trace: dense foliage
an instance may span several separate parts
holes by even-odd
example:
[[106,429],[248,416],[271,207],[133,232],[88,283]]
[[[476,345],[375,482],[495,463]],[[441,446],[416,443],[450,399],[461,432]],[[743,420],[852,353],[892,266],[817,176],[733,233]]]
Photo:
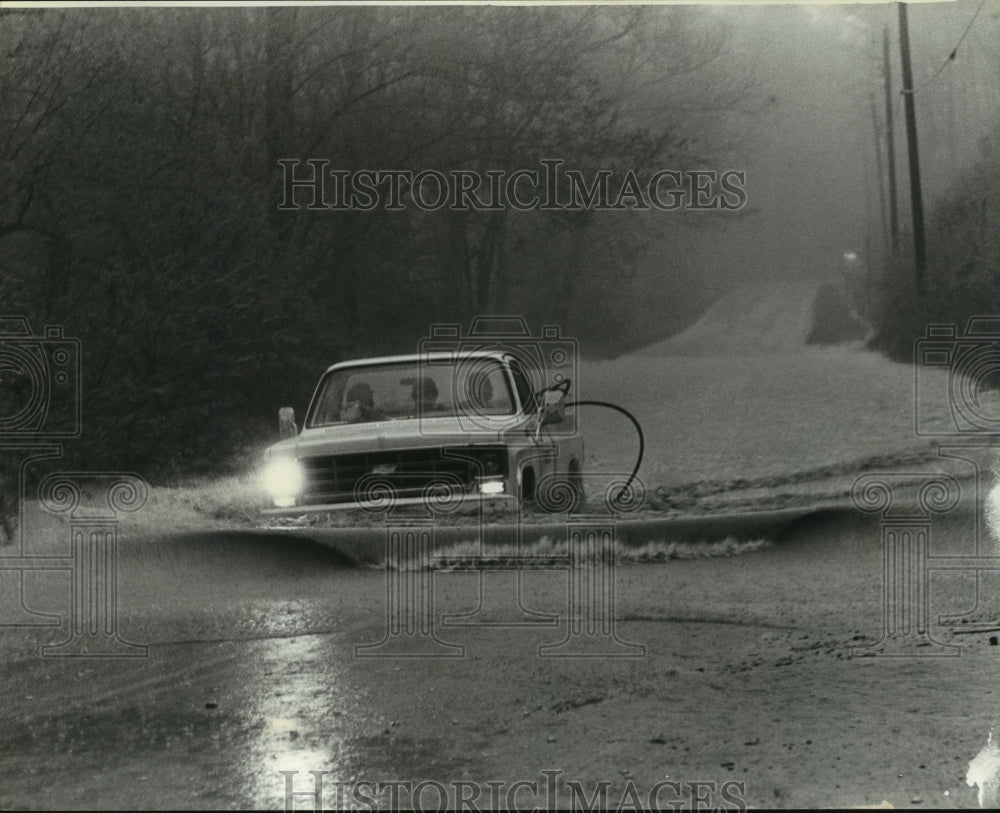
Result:
[[928,263],[923,293],[918,293],[914,275],[910,236],[906,235],[901,243],[906,247],[897,257],[886,260],[880,290],[879,331],[874,344],[895,360],[910,361],[914,359],[915,342],[926,337],[928,324],[950,324],[955,326],[957,338],[962,336],[971,317],[990,316],[995,326],[1000,309],[1000,143],[988,140],[983,144],[979,160],[960,176],[949,192],[930,207],[926,223]]
[[335,211],[281,210],[284,159],[322,158],[343,169],[514,171],[553,157],[581,170],[684,169],[705,160],[712,143],[698,136],[697,105],[681,105],[680,87],[708,111],[732,107],[745,91],[743,77],[727,84],[711,78],[712,63],[724,47],[724,32],[698,10],[625,8],[260,8],[0,11],[0,297],[3,313],[27,315],[37,335],[50,323],[82,341],[84,436],[70,451],[90,468],[125,467],[155,477],[230,467],[272,437],[279,405],[304,406],[319,372],[330,363],[355,354],[412,350],[434,321],[467,324],[476,313],[522,313],[533,328],[556,323],[593,353],[610,354],[666,334],[687,314],[670,304],[680,298],[700,304],[697,277],[667,272],[651,294],[630,284],[651,249],[668,245],[681,217],[667,213],[532,211]]

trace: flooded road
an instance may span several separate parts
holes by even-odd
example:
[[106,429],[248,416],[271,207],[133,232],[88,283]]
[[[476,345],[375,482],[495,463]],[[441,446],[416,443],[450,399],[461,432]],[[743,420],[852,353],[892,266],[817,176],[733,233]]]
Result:
[[[324,547],[278,537],[199,534],[121,543],[118,635],[148,648],[145,658],[40,658],[39,647],[66,639],[67,628],[5,629],[0,637],[4,698],[0,736],[0,803],[5,807],[274,808],[322,806],[380,810],[417,801],[436,809],[442,788],[451,807],[462,797],[473,807],[572,805],[597,796],[613,807],[630,798],[662,805],[703,798],[723,807],[869,804],[969,806],[977,799],[964,780],[967,763],[981,747],[996,706],[997,659],[987,633],[966,635],[938,626],[933,634],[962,650],[957,657],[852,657],[852,647],[874,644],[881,630],[881,549],[878,524],[855,516],[807,518],[762,550],[732,557],[616,566],[611,583],[615,614],[593,629],[572,613],[574,590],[589,589],[564,566],[540,565],[528,571],[405,571],[355,567]],[[976,594],[968,574],[942,574],[932,582],[935,614],[969,612]],[[24,593],[29,607],[68,613],[68,575],[28,574]],[[406,590],[432,586],[431,628],[394,626],[393,608],[420,606]],[[594,657],[563,657],[587,630]],[[961,542],[963,522],[956,521],[938,534]],[[996,576],[983,575],[982,596],[995,594]],[[985,597],[976,611],[978,620],[995,617]]]

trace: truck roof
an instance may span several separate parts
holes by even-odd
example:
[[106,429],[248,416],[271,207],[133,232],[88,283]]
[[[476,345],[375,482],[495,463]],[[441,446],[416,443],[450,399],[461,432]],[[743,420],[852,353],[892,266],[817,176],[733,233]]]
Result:
[[501,361],[509,355],[506,351],[485,349],[475,350],[460,350],[452,351],[442,351],[364,358],[344,361],[336,363],[327,368],[326,372],[336,369],[364,366],[403,363],[415,363],[423,361],[429,362],[481,358],[491,358]]

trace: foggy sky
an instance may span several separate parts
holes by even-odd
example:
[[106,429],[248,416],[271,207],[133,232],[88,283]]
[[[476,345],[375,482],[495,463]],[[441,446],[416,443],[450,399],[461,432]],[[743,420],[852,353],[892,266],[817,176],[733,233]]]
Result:
[[[898,30],[898,13],[895,3],[870,6],[723,7],[716,12],[735,26],[731,60],[735,71],[752,64],[759,78],[759,92],[766,101],[759,116],[734,118],[730,124],[738,138],[730,160],[748,173],[749,206],[755,215],[729,227],[722,239],[699,246],[702,263],[729,266],[736,280],[836,274],[843,251],[854,250],[867,254],[866,229],[870,225],[876,239],[882,235],[870,94],[874,93],[880,122],[884,114],[881,55],[883,26],[889,27],[892,70],[900,225],[909,229],[910,216]],[[1000,42],[1000,2],[987,0],[952,62],[947,58],[976,12],[977,1],[909,5],[909,21],[925,210],[953,183],[958,173],[974,159],[980,139],[996,123],[1000,100],[1000,55],[994,43]],[[944,61],[950,63],[932,80]]]

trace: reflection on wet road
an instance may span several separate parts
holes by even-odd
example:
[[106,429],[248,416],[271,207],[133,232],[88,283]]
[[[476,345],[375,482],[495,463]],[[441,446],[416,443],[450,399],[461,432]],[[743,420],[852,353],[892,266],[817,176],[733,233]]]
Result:
[[[331,776],[346,777],[350,775],[351,754],[347,744],[358,732],[358,721],[363,705],[359,697],[351,692],[345,674],[348,662],[341,648],[333,647],[327,637],[304,636],[264,641],[249,671],[241,696],[235,697],[235,712],[246,717],[252,738],[244,758],[234,768],[234,773],[246,776],[251,803],[282,799],[287,782],[296,790],[309,787],[309,782],[293,776],[286,778],[285,772],[329,771]],[[316,669],[317,662],[325,664],[322,673]]]
[[[370,738],[379,725],[362,688],[348,673],[355,642],[338,633],[339,580],[370,581],[376,597],[381,583],[378,571],[347,572],[324,550],[276,548],[273,542],[249,541],[241,551],[230,543],[215,544],[206,538],[167,540],[148,554],[126,546],[121,561],[120,633],[129,640],[149,644],[149,658],[111,659],[39,658],[39,645],[66,637],[65,630],[5,629],[2,639],[6,704],[2,737],[3,806],[78,806],[82,787],[108,805],[276,807],[284,797],[283,770],[322,770],[345,776],[350,756],[348,742]],[[32,605],[66,613],[68,580],[56,574],[50,579],[35,578],[26,596]],[[58,763],[60,782],[46,784],[44,778],[51,764]]]

